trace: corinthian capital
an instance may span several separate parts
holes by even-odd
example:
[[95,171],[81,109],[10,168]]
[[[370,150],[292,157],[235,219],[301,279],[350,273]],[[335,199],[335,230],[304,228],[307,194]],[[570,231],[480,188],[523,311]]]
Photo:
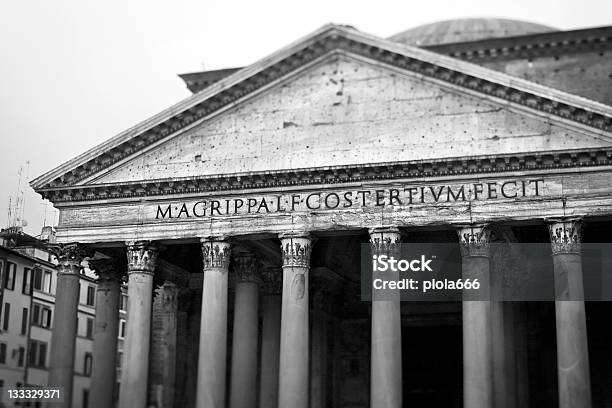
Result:
[[228,242],[221,240],[210,239],[201,239],[203,262],[203,268],[205,269],[218,268],[227,271],[229,265],[231,253],[230,249],[230,245]]
[[259,264],[256,258],[253,254],[249,253],[240,253],[234,257],[233,268],[238,282],[259,282],[258,272]]
[[469,226],[462,226],[458,228],[459,241],[460,245],[461,253],[463,257],[489,257],[490,241],[490,229],[484,225],[471,225]]
[[400,251],[400,244],[401,238],[399,230],[394,227],[383,227],[377,228],[370,229],[370,244],[372,255],[380,255],[397,256]]
[[265,294],[272,295],[280,295],[282,291],[282,269],[278,267],[267,267],[261,272],[261,276],[263,284],[263,289]]
[[574,218],[565,218],[561,219],[550,219],[548,225],[550,236],[552,255],[565,254],[580,254],[581,250],[582,232],[582,223],[580,219]]
[[153,274],[155,270],[159,250],[158,249],[157,245],[149,241],[139,241],[135,242],[133,241],[127,243],[127,251],[128,273],[140,273]]
[[58,274],[67,274],[78,275],[82,269],[81,264],[85,258],[93,255],[93,251],[82,245],[77,243],[73,243],[69,244],[55,244],[48,246],[49,251],[57,258],[58,264]]
[[281,242],[281,248],[283,267],[301,267],[308,268],[310,267],[311,245],[311,240],[308,234],[285,234],[280,236]]
[[120,282],[124,281],[125,277],[125,272],[119,263],[115,259],[109,258],[105,258],[103,259],[92,259],[88,260],[89,268],[96,274],[98,278],[98,282],[109,282],[113,281],[116,282]]

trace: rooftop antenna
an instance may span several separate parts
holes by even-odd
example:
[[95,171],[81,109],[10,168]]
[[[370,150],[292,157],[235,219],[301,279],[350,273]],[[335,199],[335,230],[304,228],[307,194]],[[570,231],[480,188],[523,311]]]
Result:
[[25,165],[20,165],[18,172],[18,183],[16,195],[13,197],[9,197],[8,222],[8,227],[14,229],[21,229],[27,225],[27,221],[24,219],[25,203],[25,197],[24,190],[22,186],[22,181],[24,177],[24,170],[26,180],[29,175],[29,161],[27,161]]

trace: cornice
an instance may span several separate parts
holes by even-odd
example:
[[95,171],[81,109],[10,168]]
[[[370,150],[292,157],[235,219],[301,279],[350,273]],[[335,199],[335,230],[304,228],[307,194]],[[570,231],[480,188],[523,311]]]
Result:
[[606,166],[612,165],[612,147],[565,151],[478,156],[428,160],[415,160],[402,162],[295,169],[291,170],[242,173],[192,178],[180,178],[70,187],[47,188],[39,190],[43,197],[55,203],[132,198],[136,197],[159,196],[268,188],[282,188],[290,186],[349,183],[399,179],[415,179],[430,177],[473,175],[523,171],[552,170]]
[[457,43],[434,45],[423,47],[425,49],[460,59],[475,62],[544,57],[588,51],[595,52],[612,49],[612,27],[603,27],[578,30],[562,31],[492,39]]
[[[343,51],[371,59],[415,73],[536,110],[600,130],[608,132],[612,130],[612,115],[608,114],[608,107],[547,88],[462,62],[424,50],[405,46],[362,33],[356,30],[334,25],[322,28],[311,36],[295,43],[271,57],[238,72],[152,118],[143,125],[133,128],[74,160],[34,180],[32,184],[36,191],[65,188],[89,177],[155,143],[207,117],[240,99],[298,69],[308,63],[335,51]],[[540,94],[533,93],[533,89],[541,90]]]

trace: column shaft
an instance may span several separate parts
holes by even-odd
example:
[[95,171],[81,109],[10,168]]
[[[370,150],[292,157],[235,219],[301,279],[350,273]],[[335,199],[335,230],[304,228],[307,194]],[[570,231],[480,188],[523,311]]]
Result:
[[85,255],[83,248],[76,245],[69,245],[65,246],[58,246],[52,249],[58,260],[58,276],[56,289],[51,347],[50,346],[49,387],[57,386],[64,387],[64,398],[63,407],[70,408],[72,404],[72,395],[74,371],[75,343],[77,332],[77,311],[79,299],[79,276],[81,269],[80,265]]
[[[388,291],[386,295],[387,300],[374,300],[376,294],[373,294],[371,324],[371,407],[384,408],[400,408],[402,403],[401,313],[399,292],[394,297]],[[380,255],[394,256],[397,260],[399,255],[400,236],[399,231],[394,228],[370,230],[370,239],[373,254]],[[398,276],[397,272],[385,272],[385,279],[397,280]]]
[[119,400],[119,408],[145,408],[147,404],[147,394],[149,363],[150,337],[153,286],[153,275],[157,258],[157,249],[149,243],[140,242],[128,244],[127,254],[128,258],[128,316],[126,324],[126,335],[124,343],[123,364]]
[[230,247],[227,242],[211,240],[202,240],[202,246],[204,270],[198,363],[198,372],[196,396],[196,408],[225,408],[227,332],[227,307],[228,269],[230,253]]
[[[492,362],[490,302],[485,300],[471,300],[471,295],[464,292],[462,307],[463,335],[463,389],[464,407],[490,407],[492,403]],[[489,233],[487,229],[481,226],[470,226],[458,230],[462,255],[462,278],[471,280],[478,279],[482,288],[479,294],[479,298],[489,286]]]
[[282,274],[282,270],[266,270],[263,274],[265,286],[265,292],[262,303],[262,315],[263,319],[262,326],[261,363],[259,400],[259,407],[277,408],[278,404],[279,368],[281,313],[280,278]]
[[149,392],[149,404],[158,407],[169,407],[173,405],[175,389],[175,375],[177,344],[177,328],[179,287],[171,281],[167,281],[157,289],[153,304],[153,312],[151,330],[151,346]]
[[583,283],[581,252],[581,242],[582,238],[581,221],[574,219],[553,220],[549,227],[551,241],[554,271],[556,300],[555,305],[556,323],[559,408],[591,408],[591,396],[588,349]]
[[121,289],[121,274],[117,265],[111,260],[89,261],[89,268],[94,270],[98,276],[98,282],[96,292],[96,302],[95,307],[96,311],[93,344],[93,354],[90,404],[92,408],[104,408],[114,406],[116,375],[116,364],[118,329],[119,306]]
[[279,371],[279,407],[308,408],[309,386],[309,273],[311,246],[310,239],[303,235],[287,235],[281,237],[281,248],[283,259],[283,276],[281,322],[280,352]]
[[231,370],[230,408],[244,408],[255,407],[257,403],[257,371],[258,349],[258,308],[259,300],[258,289],[257,263],[254,257],[248,254],[239,254],[234,261],[234,270],[236,278],[236,286],[233,331],[233,340]]

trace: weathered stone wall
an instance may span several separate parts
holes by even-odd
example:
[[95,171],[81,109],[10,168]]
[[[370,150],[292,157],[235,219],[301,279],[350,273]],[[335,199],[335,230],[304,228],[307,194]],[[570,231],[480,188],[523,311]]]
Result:
[[472,61],[482,65],[521,78],[607,104],[612,106],[612,50],[604,51],[587,51],[579,53],[571,53],[552,56],[538,57],[531,59],[524,58],[507,60],[501,59],[478,61]]

